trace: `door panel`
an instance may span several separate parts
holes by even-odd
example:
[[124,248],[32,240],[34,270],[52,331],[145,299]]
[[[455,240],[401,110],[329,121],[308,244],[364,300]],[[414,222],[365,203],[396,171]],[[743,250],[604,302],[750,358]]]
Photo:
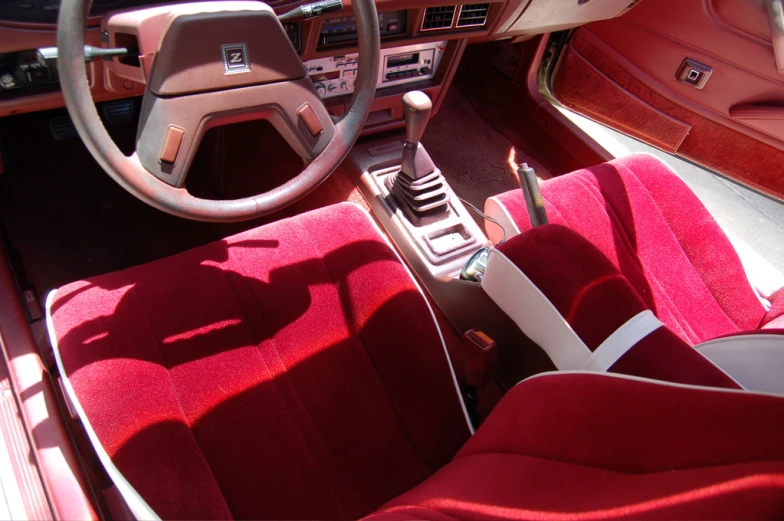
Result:
[[[553,94],[566,106],[670,152],[674,152],[714,169],[780,199],[784,198],[784,77],[778,73],[770,38],[770,28],[764,0],[645,0],[621,18],[591,24],[577,30],[562,54],[552,80]],[[701,89],[679,80],[677,75],[686,58],[713,70]],[[589,77],[593,88],[584,87]],[[679,132],[685,128],[687,133],[682,137]]]
[[691,129],[690,125],[674,118],[633,94],[623,86],[614,81],[591,63],[584,55],[591,56],[588,52],[581,54],[576,47],[568,50],[562,58],[555,90],[563,104],[570,108],[578,108],[583,114],[669,152],[676,152]]
[[740,33],[745,36],[755,37],[764,46],[770,42],[770,29],[764,0],[750,0],[746,1],[730,0],[707,0],[706,6],[714,17],[719,23]]

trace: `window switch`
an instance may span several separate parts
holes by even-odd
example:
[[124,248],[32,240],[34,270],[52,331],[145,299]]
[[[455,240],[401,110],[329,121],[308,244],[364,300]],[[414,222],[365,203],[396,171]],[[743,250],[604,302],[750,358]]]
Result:
[[690,59],[686,59],[681,65],[676,75],[677,79],[695,88],[700,89],[704,87],[712,73],[712,69],[707,66]]

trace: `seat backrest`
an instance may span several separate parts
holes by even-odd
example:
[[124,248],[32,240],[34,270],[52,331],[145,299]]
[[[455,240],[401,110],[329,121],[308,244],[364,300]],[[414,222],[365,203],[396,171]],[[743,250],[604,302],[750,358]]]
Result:
[[97,442],[121,474],[159,516],[166,518],[357,518],[423,480],[448,461],[470,435],[467,418],[434,316],[413,278],[365,212],[348,203],[297,216],[149,264],[67,285],[50,296],[47,308],[50,333],[67,384]]
[[[719,336],[759,327],[765,310],[749,283],[742,264],[730,241],[699,199],[677,175],[658,159],[649,155],[633,155],[544,181],[541,188],[550,222],[568,227],[580,234],[603,253],[627,279],[648,308],[679,337],[693,345]],[[494,197],[485,205],[490,214],[509,223],[509,235],[529,230],[530,226],[521,191],[515,190]]]

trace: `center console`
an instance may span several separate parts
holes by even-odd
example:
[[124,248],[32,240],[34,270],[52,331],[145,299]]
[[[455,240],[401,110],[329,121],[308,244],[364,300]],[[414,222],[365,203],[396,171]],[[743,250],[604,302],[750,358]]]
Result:
[[[378,89],[432,79],[436,73],[446,49],[447,41],[440,41],[431,43],[404,46],[385,49],[381,50],[381,65],[377,82]],[[357,52],[306,61],[304,65],[319,95],[325,99],[353,93],[358,61]]]
[[[520,370],[528,361],[526,351],[518,348],[528,341],[518,327],[493,301],[482,288],[481,284],[465,276],[464,269],[492,245],[480,227],[421,143],[433,104],[430,96],[421,91],[410,91],[397,100],[405,123],[405,132],[368,137],[355,145],[343,165],[369,205],[373,214],[435,304],[457,333],[465,336],[464,348],[450,352],[456,365],[464,362],[469,383],[475,386],[473,377],[490,374],[484,370],[475,371],[479,359],[491,365],[477,367],[491,368],[502,382],[509,386],[519,381]],[[472,335],[486,339],[489,345],[498,345],[496,364],[471,346],[482,344],[472,339]],[[487,382],[479,377],[476,381]]]
[[477,252],[492,245],[485,234],[433,162],[419,141],[424,133],[432,105],[427,95],[413,90],[403,97],[402,111],[405,115],[406,132],[381,138],[371,138],[355,144],[344,166],[368,202],[374,215],[438,306],[459,333],[479,328],[495,339],[502,339],[513,345],[521,340],[519,329],[495,306],[478,283],[461,279],[461,271]]

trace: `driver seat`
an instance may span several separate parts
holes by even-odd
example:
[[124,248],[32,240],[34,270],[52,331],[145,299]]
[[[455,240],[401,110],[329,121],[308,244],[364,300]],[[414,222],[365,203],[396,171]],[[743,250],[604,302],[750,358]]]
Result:
[[359,517],[419,483],[448,462],[469,437],[471,428],[433,313],[413,277],[367,215],[354,204],[344,203],[284,220],[148,264],[66,285],[47,298],[50,334],[68,382],[107,459],[158,515],[164,518],[351,519]]
[[351,519],[370,514],[373,519],[526,519],[646,517],[717,518],[721,517],[780,518],[784,510],[784,447],[779,440],[784,424],[784,399],[760,394],[678,385],[616,375],[560,373],[535,377],[510,390],[473,439],[465,410],[435,317],[414,279],[365,211],[346,203],[294,217],[152,263],[70,284],[47,298],[47,325],[66,394],[112,483],[137,518]]

